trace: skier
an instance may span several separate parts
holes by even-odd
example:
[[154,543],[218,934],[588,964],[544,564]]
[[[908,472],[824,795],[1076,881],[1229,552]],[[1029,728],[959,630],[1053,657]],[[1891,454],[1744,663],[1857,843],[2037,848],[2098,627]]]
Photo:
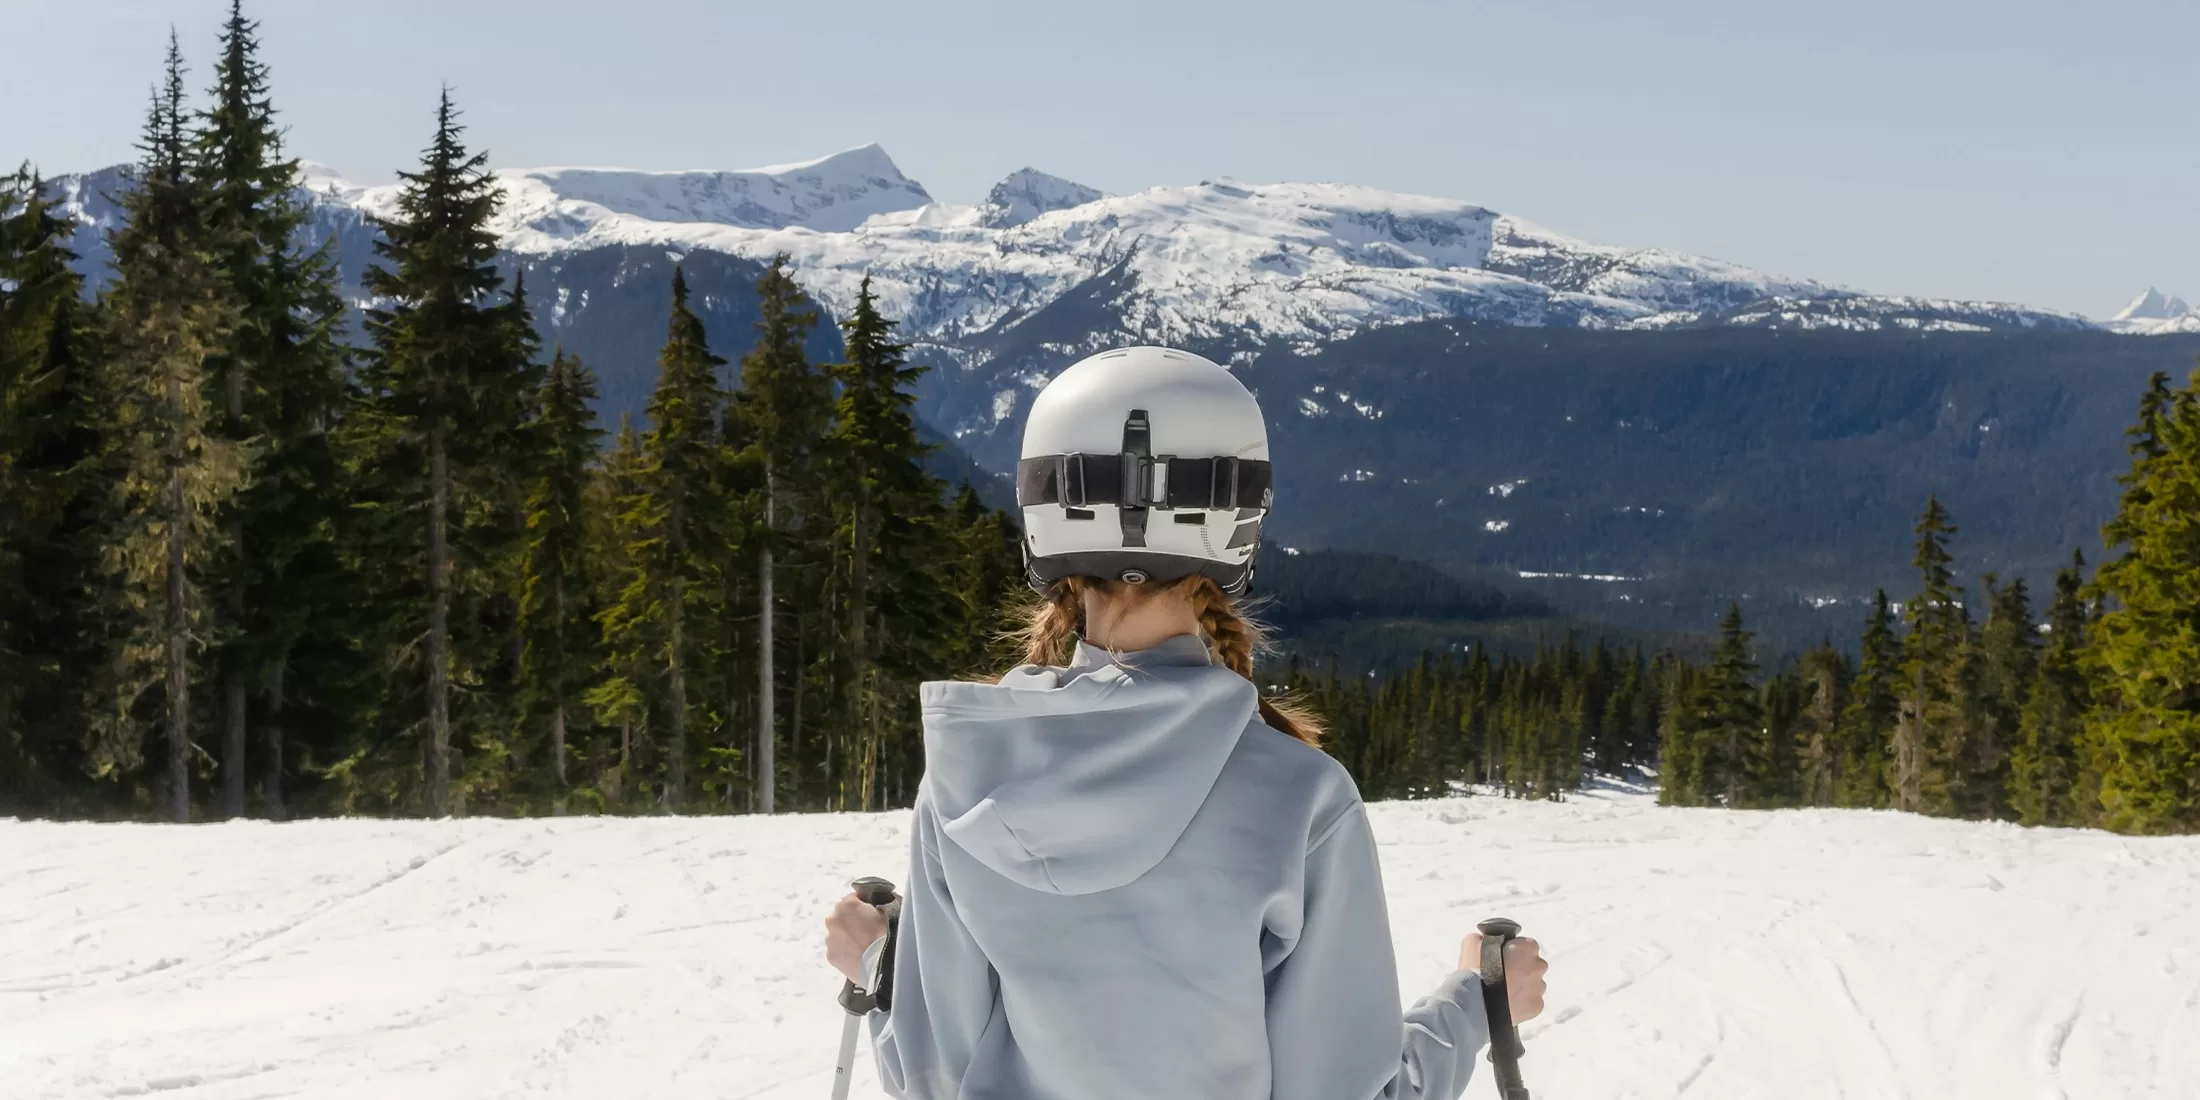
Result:
[[[882,1081],[903,1100],[1343,1100],[1458,1097],[1490,1032],[1479,985],[1480,934],[1465,937],[1456,971],[1402,1016],[1383,888],[1366,813],[1348,773],[1315,745],[1320,731],[1308,714],[1261,695],[1250,679],[1259,635],[1233,602],[1248,588],[1272,491],[1265,424],[1255,399],[1227,369],[1183,351],[1137,346],[1093,356],[1063,371],[1033,401],[1017,474],[1028,582],[1042,595],[1022,633],[1028,660],[993,682],[932,682],[920,689],[926,772],[914,803],[912,853],[888,975],[875,974],[889,925],[878,908],[850,894],[827,920],[827,960],[858,986],[890,983],[890,1006],[868,1015]],[[1515,1021],[1542,1011],[1545,966],[1533,939],[1506,945],[1509,1001]]]

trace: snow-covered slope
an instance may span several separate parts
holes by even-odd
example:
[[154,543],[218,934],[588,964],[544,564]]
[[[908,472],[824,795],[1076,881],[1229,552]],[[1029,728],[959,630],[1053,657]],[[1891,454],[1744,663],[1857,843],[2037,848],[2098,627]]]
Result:
[[[1325,341],[1375,326],[1438,318],[1513,324],[1656,328],[1721,324],[1861,328],[1941,326],[1952,328],[2095,327],[2084,318],[2008,305],[1889,299],[1668,250],[1616,248],[1578,240],[1470,203],[1338,183],[1246,183],[1224,179],[1115,196],[1026,167],[1005,179],[977,207],[937,203],[875,144],[808,162],[742,171],[657,173],[575,168],[498,171],[507,202],[495,226],[510,251],[537,256],[612,246],[714,250],[758,260],[788,252],[805,285],[835,312],[845,312],[866,274],[910,337],[977,362],[977,341],[1066,302],[1097,311],[1061,353],[1128,337],[1169,342],[1263,344]],[[363,215],[393,215],[397,187],[359,187],[316,165],[305,179],[321,227],[337,237],[368,234]],[[88,201],[87,222],[109,214]]]
[[[737,819],[244,823],[196,827],[0,823],[0,1094],[54,1100],[156,1095],[196,1100],[579,1097],[811,1100],[827,1094],[841,1017],[820,951],[820,919],[856,873],[904,874],[906,814]],[[1525,1026],[1527,1080],[1537,1095],[1571,1100],[2058,1097],[2189,1100],[2200,1088],[2200,838],[2143,839],[1847,811],[1751,813],[1657,809],[1642,795],[1595,791],[1564,805],[1476,799],[1374,805],[1403,991],[1414,997],[1450,968],[1459,936],[1480,916],[1519,918],[1554,960],[1546,1016]],[[854,1093],[879,1097],[866,1049]],[[1492,1096],[1485,1068],[1467,1095]]]

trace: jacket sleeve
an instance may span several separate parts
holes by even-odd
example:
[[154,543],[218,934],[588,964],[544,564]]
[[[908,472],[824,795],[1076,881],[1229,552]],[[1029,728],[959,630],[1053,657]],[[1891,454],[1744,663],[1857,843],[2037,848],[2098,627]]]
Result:
[[[892,1096],[906,1100],[951,1100],[958,1095],[974,1053],[996,1010],[996,978],[992,967],[954,909],[939,859],[937,817],[921,788],[912,817],[912,867],[902,893],[888,1009],[871,1013],[869,1019],[881,1082]],[[875,973],[884,940],[868,948],[862,963],[864,973]]]
[[1475,971],[1457,971],[1400,1017],[1395,961],[1376,850],[1363,807],[1356,804],[1307,854],[1301,926],[1284,959],[1268,972],[1267,1020],[1275,1100],[1457,1100],[1471,1076],[1475,1058],[1488,1041],[1488,1024]]

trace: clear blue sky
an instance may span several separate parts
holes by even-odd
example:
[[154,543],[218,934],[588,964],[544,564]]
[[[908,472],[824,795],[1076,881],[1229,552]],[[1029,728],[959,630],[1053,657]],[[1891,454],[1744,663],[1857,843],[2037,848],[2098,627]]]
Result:
[[[1881,292],[2001,299],[2104,315],[2149,284],[2200,297],[2200,146],[2191,125],[2200,78],[2200,5],[2190,0],[1536,0],[996,3],[955,0],[782,0],[769,4],[699,0],[253,0],[294,151],[366,181],[385,180],[425,143],[438,82],[452,82],[475,141],[500,165],[595,164],[657,169],[742,167],[800,159],[875,140],[940,199],[973,202],[998,178],[1026,164],[1116,193],[1225,175],[1251,180],[1332,179],[1467,199],[1602,243],[1671,247]],[[1,0],[0,162],[28,158],[52,172],[127,160],[171,22],[180,30],[200,88],[226,0]]]

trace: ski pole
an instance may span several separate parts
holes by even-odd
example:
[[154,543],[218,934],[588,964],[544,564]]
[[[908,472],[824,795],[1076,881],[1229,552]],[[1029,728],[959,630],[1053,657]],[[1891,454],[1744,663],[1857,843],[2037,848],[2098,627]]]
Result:
[[888,921],[888,930],[878,963],[875,989],[867,990],[852,981],[845,981],[838,1001],[848,1014],[841,1039],[832,1094],[833,1100],[847,1100],[862,1019],[873,1009],[888,1009],[894,957],[894,942],[898,921],[900,902],[892,882],[876,877],[864,877],[852,881],[851,888],[860,900],[881,909]]
[[1531,1100],[1523,1081],[1518,1061],[1526,1052],[1512,1021],[1505,974],[1504,947],[1521,932],[1521,925],[1503,917],[1480,921],[1477,929],[1482,933],[1480,977],[1490,1033],[1489,1060],[1493,1065],[1498,1091],[1502,1100]]

